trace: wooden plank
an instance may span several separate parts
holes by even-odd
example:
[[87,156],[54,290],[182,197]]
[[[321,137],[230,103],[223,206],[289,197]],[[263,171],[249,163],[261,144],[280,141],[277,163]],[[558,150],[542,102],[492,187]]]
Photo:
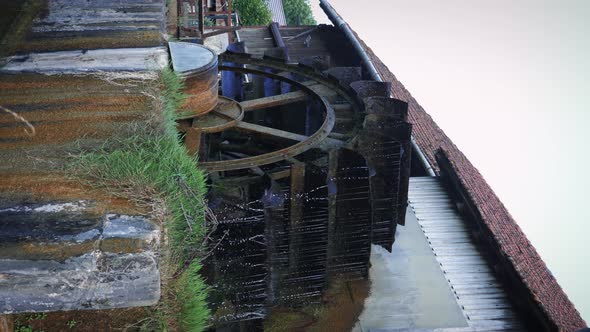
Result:
[[443,239],[430,239],[432,240],[428,240],[428,241],[433,247],[439,244],[454,243],[471,243],[471,240],[469,239],[447,239],[449,240]]
[[422,219],[457,219],[461,220],[461,216],[455,212],[434,212],[428,211],[430,212],[415,212],[417,218]]
[[[303,208],[304,200],[303,198],[305,190],[305,164],[297,161],[295,161],[291,166],[291,181],[290,196],[291,196],[290,203],[290,230],[297,229],[303,220]],[[299,263],[298,257],[300,250],[300,246],[302,242],[297,232],[290,232],[289,255],[289,264],[292,269],[296,269]]]
[[491,274],[491,272],[490,268],[485,265],[458,265],[453,266],[441,266],[441,267],[445,273],[458,272],[483,272]]
[[279,171],[270,173],[270,177],[274,180],[277,180],[285,178],[290,176],[291,174],[291,170],[289,169]]
[[452,202],[447,198],[415,198],[409,201],[410,206],[413,208],[418,208],[426,204],[452,204]]
[[442,244],[437,246],[436,248],[442,250],[461,250],[470,251],[477,250],[474,244],[468,243],[458,244],[454,244],[450,243],[452,244]]
[[492,310],[485,309],[483,310],[477,310],[466,312],[467,318],[472,321],[479,320],[495,320],[515,318],[517,316],[511,310],[497,309],[498,310],[490,309]]
[[[467,281],[447,279],[448,280],[450,285],[454,288],[455,287],[459,288],[464,287],[469,287],[472,285],[477,285],[481,283],[484,283],[495,284],[498,286],[497,282],[498,281],[493,278],[488,278],[490,279],[483,279],[472,281],[474,280],[469,280]],[[476,287],[478,286],[473,286]]]
[[437,260],[443,264],[452,265],[453,263],[462,264],[473,262],[479,262],[477,263],[487,264],[487,262],[479,255],[461,256],[455,257],[449,256],[437,255]]
[[450,200],[449,196],[445,193],[439,192],[422,192],[424,193],[418,192],[410,192],[409,191],[408,196],[411,200],[417,199],[418,200]]
[[496,293],[491,293],[487,294],[468,294],[456,295],[459,301],[460,302],[466,300],[478,300],[478,301],[490,299],[507,299],[506,294]]
[[446,269],[459,268],[463,269],[466,271],[474,269],[474,268],[485,267],[487,268],[488,266],[486,262],[472,261],[453,262],[445,261],[441,261],[437,256],[437,259],[442,267],[443,269],[448,270]]
[[475,279],[471,278],[461,278],[461,274],[457,274],[453,276],[445,275],[446,279],[452,284],[469,284],[485,282],[497,282],[497,279],[492,275],[484,273],[483,274],[482,272],[481,277]]
[[441,210],[454,211],[454,205],[449,201],[442,201],[440,202],[423,202],[413,207],[414,210],[419,211],[423,211],[434,209]]
[[418,218],[418,221],[421,226],[429,226],[444,225],[448,226],[452,225],[457,226],[463,225],[462,224],[460,220],[455,218],[456,219],[422,219]]
[[273,96],[244,101],[240,103],[243,108],[245,112],[250,111],[261,109],[270,108],[293,103],[298,102],[305,101],[308,96],[305,92],[301,91],[294,91],[296,92],[291,92],[280,95]]
[[478,255],[472,255],[468,254],[462,255],[464,254],[457,254],[453,253],[455,252],[454,250],[442,249],[442,250],[438,248],[433,246],[432,249],[435,255],[435,256],[442,257],[453,257],[453,255],[457,257],[473,257]]
[[272,128],[249,123],[245,122],[241,122],[234,128],[236,128],[259,134],[271,136],[296,141],[305,141],[308,137],[306,136],[284,131],[282,130]]
[[505,295],[503,289],[502,289],[498,287],[490,287],[489,288],[485,288],[463,289],[454,289],[454,293],[460,296],[480,295],[485,294],[496,294]]
[[469,325],[477,331],[499,331],[511,329],[519,329],[523,328],[521,323],[515,320],[495,320],[491,321],[469,321]]
[[505,301],[496,301],[494,302],[489,302],[469,303],[465,304],[461,303],[462,308],[467,311],[473,310],[490,309],[508,309],[512,308],[511,304]]
[[426,234],[426,238],[434,240],[437,239],[444,239],[442,240],[450,239],[448,240],[455,239],[470,239],[469,235],[466,234],[462,232],[460,233],[434,233]]
[[460,229],[432,230],[427,229],[423,229],[423,232],[429,237],[444,236],[442,237],[463,236],[467,236],[468,238],[469,234],[465,231]]
[[469,298],[460,298],[462,297],[457,298],[459,305],[464,306],[462,305],[469,306],[475,306],[479,305],[484,306],[490,306],[495,304],[505,306],[511,306],[510,302],[506,296],[502,297],[491,297],[487,297]]
[[411,191],[414,192],[428,191],[432,191],[436,190],[440,192],[446,192],[444,188],[440,183],[436,182],[437,183],[412,183],[411,187]]
[[444,257],[447,256],[451,256],[455,257],[460,256],[480,256],[482,255],[478,252],[474,250],[458,250],[446,249],[442,249],[438,247],[434,247],[436,248],[432,248],[436,256]]
[[463,225],[462,224],[452,225],[427,224],[426,224],[424,225],[420,225],[423,231],[460,231],[467,232],[467,228]]
[[496,282],[478,282],[480,283],[475,283],[461,284],[457,283],[455,284],[451,284],[451,288],[458,290],[478,289],[485,288],[491,288],[493,287],[501,289],[501,285]]
[[414,212],[414,213],[419,221],[430,222],[430,223],[435,222],[447,220],[456,221],[462,225],[464,224],[464,223],[461,217],[455,214],[441,214],[443,213],[435,214],[427,214],[419,212]]
[[507,296],[503,296],[505,297],[493,298],[472,298],[462,297],[458,299],[458,300],[461,305],[470,306],[476,306],[480,305],[483,306],[488,306],[496,304],[499,305],[509,306],[511,305],[509,300],[508,300]]
[[453,280],[460,281],[480,280],[485,279],[490,279],[490,278],[494,279],[493,275],[487,272],[477,272],[475,273],[470,271],[468,272],[460,272],[456,273],[450,272],[446,273],[446,277]]

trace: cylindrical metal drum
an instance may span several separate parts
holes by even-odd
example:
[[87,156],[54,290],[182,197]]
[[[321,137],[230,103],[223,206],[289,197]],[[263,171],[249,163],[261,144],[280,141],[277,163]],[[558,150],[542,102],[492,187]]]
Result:
[[169,45],[172,59],[173,69],[185,79],[185,92],[188,96],[184,105],[178,110],[180,119],[196,117],[207,113],[214,109],[217,103],[218,97],[218,61],[217,56],[212,50],[197,44],[182,42],[170,42]]

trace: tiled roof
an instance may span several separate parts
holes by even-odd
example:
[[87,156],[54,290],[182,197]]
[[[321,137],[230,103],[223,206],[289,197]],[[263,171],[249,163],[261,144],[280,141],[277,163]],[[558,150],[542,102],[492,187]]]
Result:
[[375,66],[384,80],[391,82],[391,93],[393,97],[406,101],[409,105],[409,120],[413,126],[413,134],[416,141],[435,170],[439,172],[434,153],[441,149],[445,152],[459,178],[470,197],[477,207],[484,222],[491,232],[500,249],[509,260],[530,292],[533,299],[544,312],[549,320],[561,331],[575,331],[587,326],[585,322],[558,283],[524,233],[480,173],[474,166],[418,103],[400,81],[396,78],[382,61],[363,43]]

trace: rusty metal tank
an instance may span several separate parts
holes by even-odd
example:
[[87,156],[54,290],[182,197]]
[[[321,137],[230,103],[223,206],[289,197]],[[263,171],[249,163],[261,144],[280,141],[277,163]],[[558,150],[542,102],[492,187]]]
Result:
[[218,100],[218,59],[215,52],[201,45],[183,42],[170,42],[169,44],[173,67],[174,71],[180,74],[185,80],[185,92],[188,96],[185,103],[179,110],[179,118],[184,119],[191,118],[203,115],[213,110],[217,104]]

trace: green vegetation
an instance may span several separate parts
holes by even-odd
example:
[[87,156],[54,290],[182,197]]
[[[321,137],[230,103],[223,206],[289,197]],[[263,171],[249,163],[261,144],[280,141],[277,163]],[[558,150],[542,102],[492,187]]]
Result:
[[139,129],[130,137],[114,139],[97,151],[83,154],[77,157],[73,167],[77,175],[90,180],[93,185],[97,185],[149,205],[152,201],[163,200],[166,212],[163,218],[170,250],[167,275],[172,276],[179,276],[175,281],[172,277],[166,281],[167,289],[163,290],[165,300],[155,320],[160,322],[155,324],[164,328],[173,316],[180,323],[185,331],[201,331],[205,329],[210,314],[206,304],[207,287],[198,273],[200,266],[200,259],[203,255],[205,232],[205,208],[204,195],[206,191],[205,174],[196,167],[197,159],[190,157],[180,141],[176,129],[176,110],[184,103],[183,80],[170,69],[161,72],[158,86],[152,87],[148,94],[156,96],[156,112],[161,114],[144,129]]
[[272,21],[272,16],[270,11],[263,0],[235,0],[231,2],[233,7],[238,12],[241,23],[246,26],[265,25],[269,25]]
[[45,332],[41,330],[35,330],[29,325],[23,325],[18,319],[16,322],[15,320],[14,331],[15,332]]
[[203,282],[199,273],[201,266],[197,261],[193,261],[187,269],[182,274],[178,279],[176,284],[178,297],[181,307],[181,315],[182,319],[181,323],[186,331],[201,331],[202,327],[206,326],[210,313],[206,305],[207,301],[207,290],[206,286]]
[[37,320],[42,320],[46,318],[47,318],[47,313],[35,313],[26,317],[27,322],[28,321]]
[[317,25],[316,21],[313,16],[311,8],[308,0],[283,0],[283,5],[286,18],[288,25]]
[[78,323],[74,320],[69,320],[67,323],[67,325],[69,329],[73,329],[76,325]]
[[204,173],[196,167],[196,159],[188,156],[185,147],[180,143],[175,126],[176,114],[175,110],[180,107],[185,97],[182,92],[183,82],[173,71],[167,70],[162,72],[161,79],[164,89],[162,94],[163,104],[163,122],[159,127],[140,130],[130,137],[116,139],[106,144],[104,148],[96,152],[84,154],[77,161],[78,173],[99,183],[104,187],[124,189],[126,193],[134,192],[138,194],[154,192],[162,196],[171,215],[166,226],[169,235],[172,254],[176,266],[180,268],[198,256],[204,235],[203,223],[204,219],[204,205],[203,194],[206,190]]
[[[14,332],[45,332],[41,330],[34,330],[32,326],[27,324],[23,324],[19,319],[17,319],[14,324]],[[30,324],[32,321],[43,320],[47,318],[47,313],[34,313],[25,317],[25,320]]]

